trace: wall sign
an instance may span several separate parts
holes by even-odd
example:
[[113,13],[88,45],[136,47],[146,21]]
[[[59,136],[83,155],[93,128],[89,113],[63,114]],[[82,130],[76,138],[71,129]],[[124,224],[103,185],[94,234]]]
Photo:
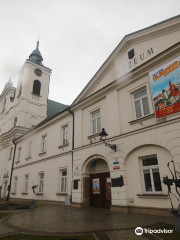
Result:
[[113,162],[114,166],[116,164],[119,164],[119,161],[117,161]]
[[79,170],[75,170],[77,171],[74,171],[74,175],[79,176],[80,175],[80,171]]
[[111,178],[106,178],[106,182],[108,183],[111,183]]
[[156,113],[156,118],[158,118],[173,114],[173,113],[180,112],[180,56],[159,67],[149,73],[153,99],[155,111]]
[[113,166],[113,170],[117,170],[120,169],[120,166]]
[[121,61],[117,67],[116,68],[116,77],[119,77],[129,72],[136,67],[147,61],[154,56],[154,48],[151,46],[150,46],[145,49],[137,50],[139,49],[134,49],[134,48],[127,52],[121,60]]

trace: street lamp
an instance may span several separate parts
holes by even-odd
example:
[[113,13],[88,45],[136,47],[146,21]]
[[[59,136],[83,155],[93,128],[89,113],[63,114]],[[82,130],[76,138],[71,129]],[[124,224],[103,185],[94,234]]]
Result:
[[105,142],[106,138],[107,135],[108,137],[108,135],[103,127],[102,130],[99,135],[100,136],[100,140],[104,141],[106,147],[107,146],[110,147],[113,151],[114,149],[116,153],[116,144],[109,144]]

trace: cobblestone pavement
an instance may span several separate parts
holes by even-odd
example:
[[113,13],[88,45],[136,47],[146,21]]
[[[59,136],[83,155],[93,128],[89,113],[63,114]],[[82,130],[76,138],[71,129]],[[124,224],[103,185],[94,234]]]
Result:
[[127,214],[112,212],[108,209],[86,208],[74,208],[65,206],[57,205],[44,205],[33,210],[29,210],[22,212],[13,213],[13,214],[3,219],[0,223],[0,237],[6,235],[19,232],[34,234],[61,235],[75,235],[95,233],[97,239],[102,240],[125,240],[129,239],[134,240],[138,239],[141,240],[149,238],[150,239],[156,239],[148,234],[140,236],[137,236],[134,231],[136,227],[149,227],[161,225],[164,223],[173,223],[173,217],[164,217],[147,215],[139,214],[133,214],[129,213]]

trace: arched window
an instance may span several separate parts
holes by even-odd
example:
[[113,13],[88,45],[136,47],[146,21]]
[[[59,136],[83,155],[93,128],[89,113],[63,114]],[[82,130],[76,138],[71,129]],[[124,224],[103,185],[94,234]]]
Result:
[[33,94],[40,95],[41,85],[40,81],[36,80],[35,79],[33,86]]

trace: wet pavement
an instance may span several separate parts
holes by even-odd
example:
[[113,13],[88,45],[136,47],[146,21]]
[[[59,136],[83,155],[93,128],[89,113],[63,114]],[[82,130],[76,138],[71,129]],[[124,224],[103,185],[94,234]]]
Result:
[[[91,208],[74,208],[65,206],[57,205],[44,205],[38,207],[33,210],[28,210],[21,212],[16,211],[16,212],[0,221],[0,237],[14,233],[22,232],[26,233],[35,234],[60,235],[72,235],[91,234],[93,233],[97,240],[122,240],[137,239],[141,240],[146,239],[156,239],[152,235],[146,234],[139,236],[135,234],[135,227],[142,227],[150,228],[154,226],[159,226],[165,223],[173,224],[173,217],[167,217],[155,216],[139,214],[111,212],[109,209]],[[1,209],[0,213],[6,212],[2,210]]]

